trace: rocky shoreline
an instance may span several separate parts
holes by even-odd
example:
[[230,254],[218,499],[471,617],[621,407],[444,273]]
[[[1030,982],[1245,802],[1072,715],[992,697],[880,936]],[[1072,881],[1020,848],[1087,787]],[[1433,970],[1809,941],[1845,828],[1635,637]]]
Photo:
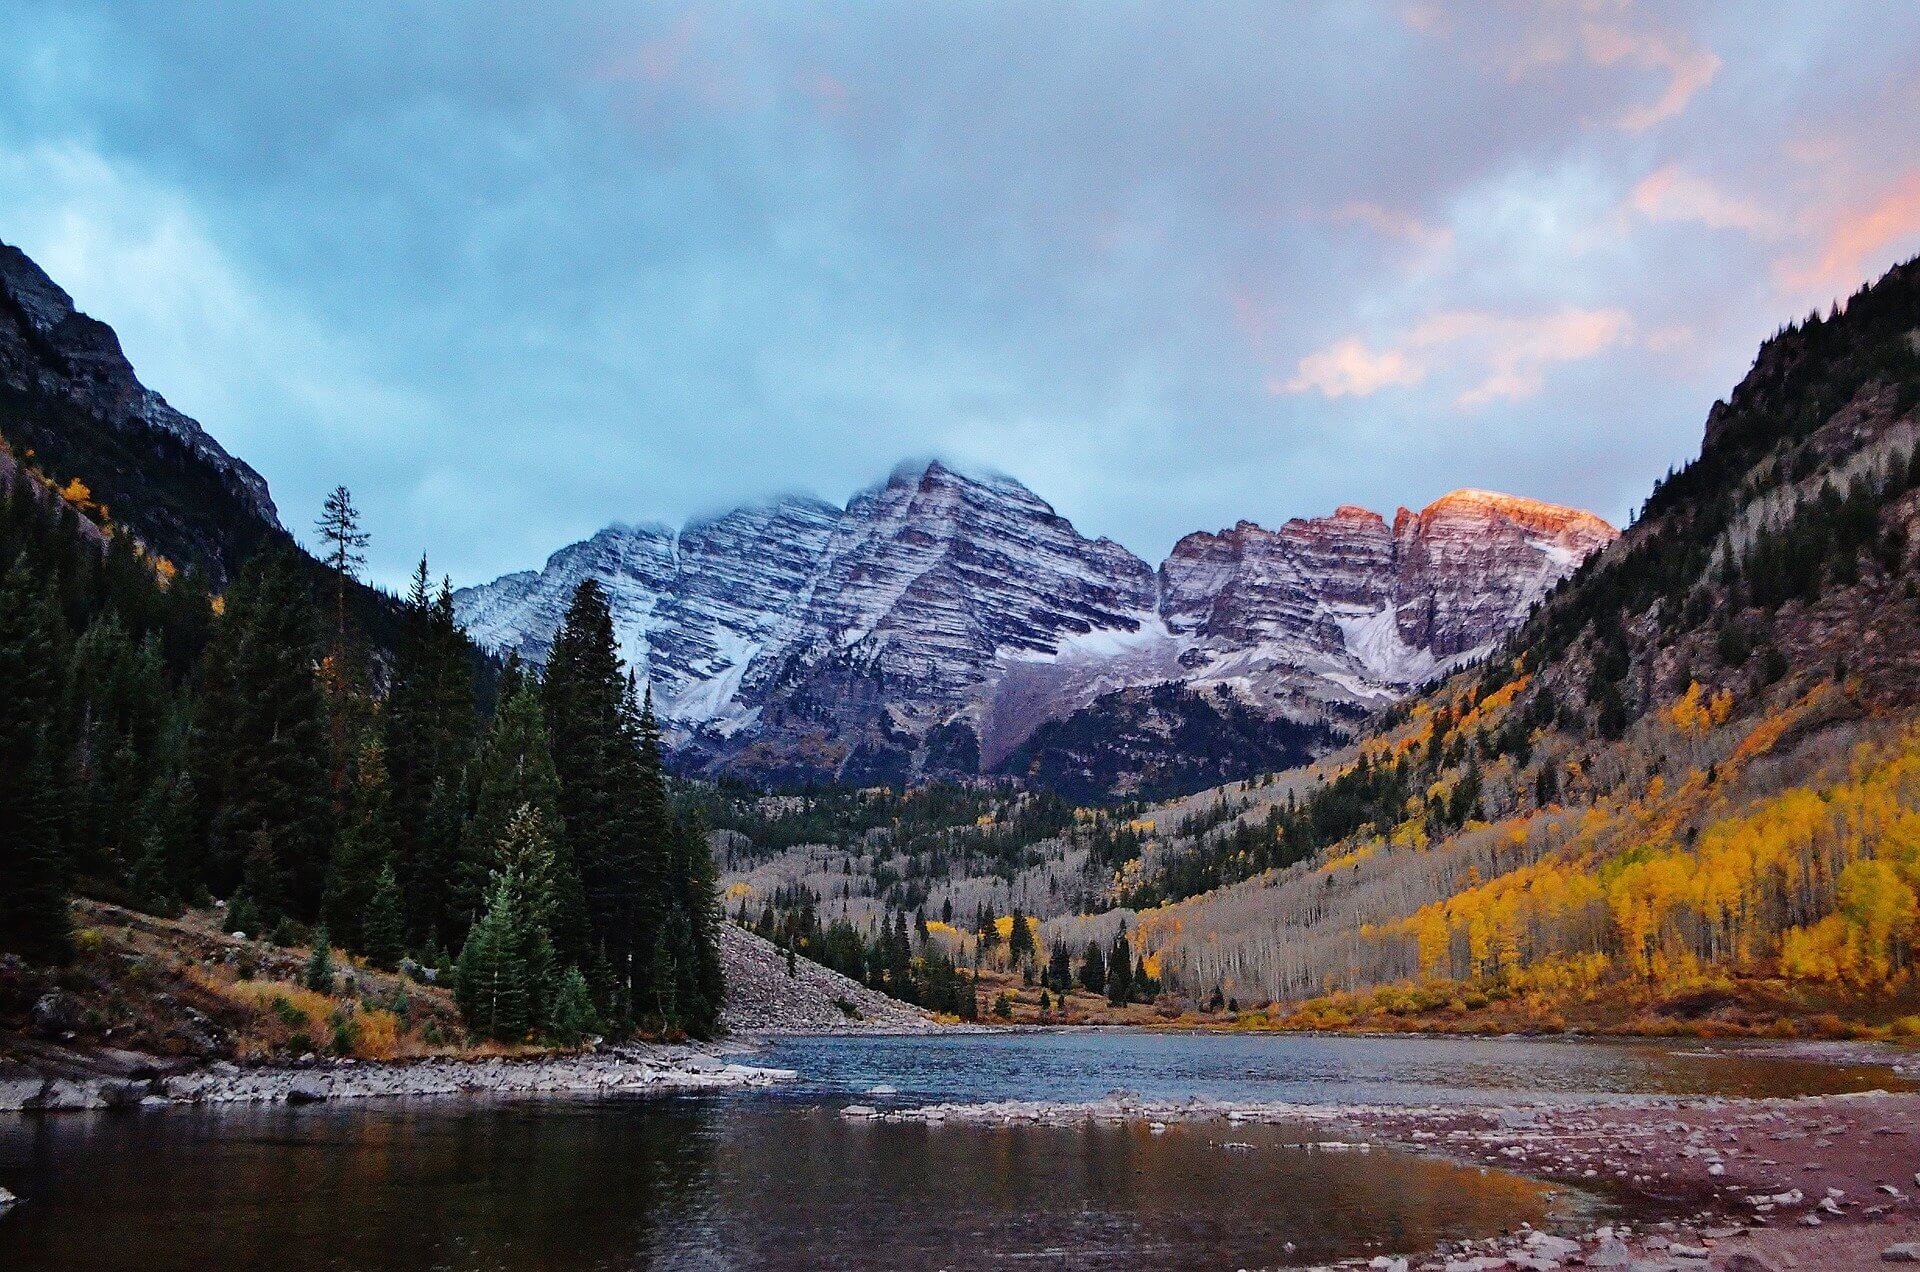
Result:
[[35,1113],[147,1106],[246,1103],[304,1104],[367,1098],[444,1097],[507,1097],[675,1092],[769,1085],[795,1077],[793,1071],[738,1063],[740,1048],[721,1044],[626,1044],[575,1054],[526,1057],[430,1058],[409,1062],[315,1061],[307,1064],[245,1067],[225,1061],[186,1067],[128,1053],[106,1053],[87,1056],[89,1071],[0,1074],[0,1112]]
[[887,1107],[851,1103],[842,1114],[853,1119],[1000,1125],[1072,1125],[1088,1121],[1148,1123],[1150,1130],[1175,1122],[1299,1125],[1323,1137],[1318,1146],[1365,1151],[1377,1145],[1437,1155],[1478,1166],[1522,1173],[1602,1196],[1641,1218],[1550,1233],[1529,1227],[1429,1250],[1356,1259],[1329,1266],[1393,1272],[1493,1272],[1497,1269],[1618,1268],[1634,1272],[1755,1272],[1876,1267],[1920,1260],[1920,1094],[1877,1092],[1782,1099],[1643,1097],[1602,1101],[1399,1106],[1144,1100],[1120,1093],[1089,1103],[1010,1102]]

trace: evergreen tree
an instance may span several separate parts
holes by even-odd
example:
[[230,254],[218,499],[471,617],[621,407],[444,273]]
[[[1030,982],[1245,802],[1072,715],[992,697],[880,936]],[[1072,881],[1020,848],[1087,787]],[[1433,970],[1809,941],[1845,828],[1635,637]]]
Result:
[[[292,552],[271,552],[250,568],[231,595],[219,638],[226,648],[211,660],[211,674],[221,681],[202,696],[192,743],[203,755],[195,770],[195,789],[215,809],[208,832],[217,876],[224,861],[228,884],[244,862],[248,876],[264,878],[268,864],[274,877],[272,895],[253,898],[267,919],[277,917],[281,906],[306,919],[317,913],[330,853],[331,824],[323,702],[314,672],[319,656],[311,600]],[[272,854],[271,863],[256,863],[249,858],[263,848]]]
[[[444,579],[436,595],[431,589],[424,556],[412,580],[396,646],[385,705],[387,750],[396,820],[408,828],[413,847],[403,860],[400,872],[410,932],[422,943],[437,933],[462,936],[483,901],[486,874],[459,875],[467,766],[471,762],[478,719],[469,644],[454,615],[450,590]],[[501,827],[491,826],[483,842],[490,847]],[[461,878],[469,890],[457,899],[454,893]]]
[[1009,956],[1016,964],[1032,958],[1034,954],[1033,936],[1026,917],[1019,905],[1015,904],[1012,909],[1012,921],[1009,940]]
[[1107,991],[1110,1004],[1117,1006],[1125,1005],[1131,1001],[1133,964],[1130,947],[1124,928],[1117,934],[1106,962],[1107,970]]
[[516,674],[504,684],[504,694],[475,764],[475,806],[462,834],[460,859],[451,898],[453,911],[447,921],[449,931],[463,932],[484,893],[486,879],[500,866],[495,853],[510,821],[525,809],[540,820],[542,835],[554,854],[553,911],[548,927],[561,961],[585,966],[591,950],[585,898],[568,836],[563,832],[559,809],[559,783],[551,754],[537,681]]
[[0,948],[36,962],[61,962],[71,955],[71,929],[65,897],[66,863],[60,848],[50,727],[57,705],[56,669],[60,664],[60,621],[58,613],[36,585],[25,560],[16,560],[0,580],[0,711]]
[[322,559],[333,576],[334,613],[328,650],[320,665],[320,682],[327,709],[329,765],[329,785],[338,806],[345,802],[357,735],[370,717],[373,703],[362,691],[357,660],[349,644],[348,595],[366,561],[364,550],[369,541],[347,487],[338,485],[327,497],[315,526],[323,547]]
[[303,982],[308,989],[323,993],[331,993],[333,986],[333,973],[330,941],[327,927],[323,923],[315,931],[312,938],[311,952],[303,973]]
[[1073,976],[1070,953],[1064,943],[1056,943],[1052,948],[1045,981],[1055,992],[1063,997],[1071,991]]
[[639,714],[629,681],[622,677],[606,597],[595,580],[587,579],[578,589],[552,646],[542,690],[554,768],[558,778],[560,817],[583,886],[590,948],[610,980],[604,991],[615,1016],[659,999],[648,984],[650,955],[661,948],[660,900],[667,826],[663,774],[643,764]]
[[470,931],[458,960],[455,979],[455,998],[469,1031],[477,1036],[511,1042],[522,1040],[531,1028],[527,969],[519,954],[524,928],[515,888],[502,876],[492,885],[484,914]]
[[405,951],[405,926],[399,890],[393,867],[390,861],[383,866],[375,882],[362,927],[364,954],[374,965],[390,970],[398,966]]
[[1103,993],[1106,987],[1107,975],[1104,957],[1097,942],[1089,941],[1082,962],[1079,975],[1080,982],[1083,988],[1092,993]]
[[369,952],[365,924],[381,876],[391,876],[397,845],[383,746],[371,733],[362,743],[352,780],[345,824],[335,840],[322,907],[322,917],[345,948]]
[[585,977],[577,967],[569,967],[561,980],[552,1009],[549,1033],[554,1040],[564,1045],[577,1045],[587,1036],[598,1031],[601,1027]]

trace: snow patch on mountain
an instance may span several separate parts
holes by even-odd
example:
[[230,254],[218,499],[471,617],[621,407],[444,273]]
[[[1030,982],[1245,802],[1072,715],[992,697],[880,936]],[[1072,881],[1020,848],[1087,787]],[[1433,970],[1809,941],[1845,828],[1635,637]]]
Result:
[[964,725],[987,769],[1046,721],[1074,713],[1112,691],[1174,682],[1228,693],[1271,714],[1335,724],[1487,652],[1558,581],[1616,532],[1587,513],[1483,491],[1460,491],[1391,519],[1352,505],[1270,531],[1251,522],[1185,537],[1156,571],[1112,540],[1087,538],[1017,480],[931,462],[903,465],[840,508],[803,498],[756,505],[685,526],[615,526],[553,555],[541,571],[521,571],[456,595],[458,611],[480,642],[542,662],[575,588],[591,576],[609,591],[623,653],[649,682],[675,739],[720,766],[745,740],[795,766],[836,765],[868,776],[903,771],[932,729]]

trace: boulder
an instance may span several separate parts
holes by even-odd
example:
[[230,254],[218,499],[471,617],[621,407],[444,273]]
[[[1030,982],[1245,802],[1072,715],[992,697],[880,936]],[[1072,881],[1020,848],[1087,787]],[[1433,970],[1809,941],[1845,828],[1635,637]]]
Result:
[[287,1087],[285,1099],[288,1104],[301,1105],[322,1102],[329,1098],[328,1088],[320,1079],[310,1076],[301,1076],[292,1080]]
[[1731,1255],[1721,1266],[1727,1272],[1785,1272],[1781,1265],[1765,1255],[1754,1251],[1740,1251]]
[[1634,1260],[1631,1250],[1618,1238],[1610,1235],[1602,1239],[1598,1248],[1585,1259],[1588,1267],[1629,1267]]
[[84,1007],[76,997],[63,991],[56,990],[46,993],[36,1000],[31,1010],[31,1030],[37,1036],[51,1041],[69,1037],[79,1030],[84,1020]]
[[1920,1242],[1900,1242],[1882,1250],[1880,1257],[1882,1262],[1920,1264]]

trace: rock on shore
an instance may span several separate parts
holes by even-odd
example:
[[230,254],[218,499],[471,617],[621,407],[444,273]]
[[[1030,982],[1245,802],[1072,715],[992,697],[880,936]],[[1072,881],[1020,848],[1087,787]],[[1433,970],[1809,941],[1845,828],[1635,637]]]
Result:
[[120,1077],[0,1077],[0,1111],[46,1112],[155,1104],[304,1103],[361,1098],[427,1096],[516,1096],[680,1091],[766,1085],[794,1077],[792,1071],[750,1066],[729,1060],[725,1049],[708,1046],[635,1044],[570,1055],[525,1058],[431,1059],[408,1063],[329,1061],[298,1067],[245,1068],[225,1062],[184,1071]]

